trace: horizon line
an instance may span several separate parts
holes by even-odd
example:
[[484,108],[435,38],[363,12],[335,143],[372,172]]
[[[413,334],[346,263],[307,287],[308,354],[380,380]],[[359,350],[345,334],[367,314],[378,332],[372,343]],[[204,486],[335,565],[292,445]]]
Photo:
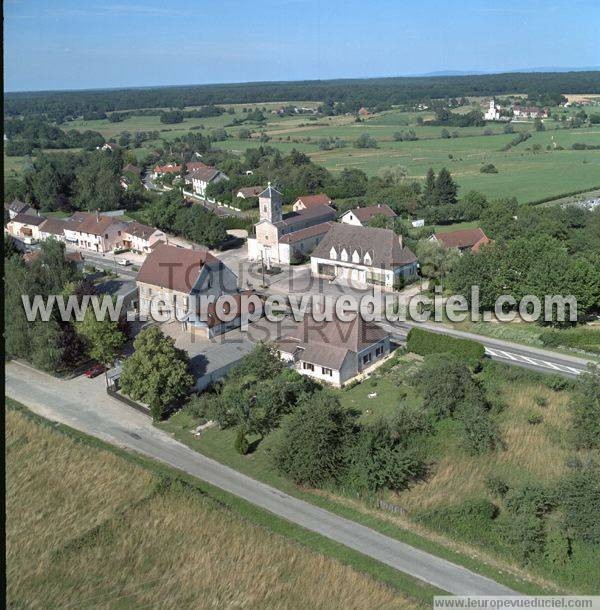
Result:
[[469,76],[494,76],[508,74],[563,74],[579,72],[600,72],[600,66],[578,67],[568,67],[551,66],[541,67],[516,68],[498,71],[466,70],[443,70],[420,73],[388,75],[321,78],[278,80],[227,81],[219,82],[174,84],[132,85],[87,87],[79,89],[75,88],[40,89],[41,90],[29,89],[4,90],[4,95],[15,94],[70,93],[94,91],[107,91],[168,88],[187,87],[203,87],[235,85],[269,84],[328,82],[362,80],[417,78],[423,79],[440,77],[451,78],[457,78]]

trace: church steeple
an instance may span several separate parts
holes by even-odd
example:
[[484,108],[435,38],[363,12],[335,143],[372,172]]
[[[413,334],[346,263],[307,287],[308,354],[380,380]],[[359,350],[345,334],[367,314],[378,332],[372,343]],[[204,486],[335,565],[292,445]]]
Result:
[[282,214],[281,193],[271,186],[270,180],[266,189],[259,194],[259,208],[260,220],[268,220],[272,223],[276,223],[282,221]]

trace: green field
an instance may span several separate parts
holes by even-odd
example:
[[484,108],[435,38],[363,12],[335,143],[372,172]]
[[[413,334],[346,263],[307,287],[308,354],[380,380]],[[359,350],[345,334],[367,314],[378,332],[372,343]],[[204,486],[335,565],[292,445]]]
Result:
[[[279,116],[270,113],[272,109],[288,103],[254,104],[246,107],[265,109],[266,124],[262,126],[252,123],[226,127],[230,139],[214,143],[215,147],[241,154],[248,148],[260,146],[259,134],[264,131],[269,138],[268,144],[288,153],[294,148],[309,155],[313,161],[336,173],[345,168],[357,168],[375,176],[385,168],[401,166],[407,171],[407,179],[423,180],[430,166],[437,170],[447,166],[460,186],[460,194],[476,189],[491,198],[515,196],[522,203],[600,187],[600,150],[570,150],[573,143],[600,145],[600,125],[564,130],[559,120],[544,120],[545,132],[535,132],[533,122],[512,122],[514,132],[528,131],[533,134],[531,138],[507,151],[500,150],[516,136],[503,133],[504,123],[489,123],[484,127],[446,128],[455,137],[449,139],[441,138],[442,127],[417,125],[417,119],[430,120],[434,115],[430,112],[405,112],[395,109],[372,115],[357,123],[353,116],[317,117],[310,115]],[[159,131],[159,139],[134,150],[141,162],[161,140],[170,141],[194,129],[205,134],[228,125],[235,119],[244,118],[243,105],[234,105],[235,114],[195,119],[185,119],[183,123],[170,125],[161,124],[158,116],[132,116],[119,123],[111,123],[107,119],[87,121],[81,119],[65,123],[63,129],[96,130],[107,138],[117,138],[122,131]],[[378,148],[359,149],[355,147],[355,140],[365,132],[377,140]],[[345,147],[331,150],[319,150],[319,139],[330,138],[345,141]],[[5,171],[22,171],[24,158],[4,158]],[[394,133],[412,129],[419,139],[415,141],[394,141]],[[481,165],[493,163],[499,173],[485,174],[480,172]],[[253,139],[238,139],[240,129],[252,129]],[[468,112],[477,104],[459,108],[456,112]],[[301,105],[312,106],[316,103],[297,102]],[[563,114],[570,115],[575,109],[570,108]],[[533,147],[539,145],[540,151],[532,151]]]

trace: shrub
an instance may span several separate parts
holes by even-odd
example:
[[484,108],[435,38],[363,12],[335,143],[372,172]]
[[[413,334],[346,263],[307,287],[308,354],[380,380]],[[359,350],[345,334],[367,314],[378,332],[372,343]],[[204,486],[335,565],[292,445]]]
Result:
[[502,498],[506,496],[506,495],[510,489],[509,485],[507,484],[505,480],[495,475],[488,475],[485,480],[485,485],[492,495]]
[[539,395],[534,396],[534,401],[538,406],[542,407],[546,407],[548,404],[548,400],[546,397]]
[[246,455],[249,449],[249,445],[244,429],[240,426],[238,429],[234,443],[234,447],[237,452],[242,455]]
[[480,361],[485,356],[485,349],[483,345],[475,341],[457,338],[417,328],[412,328],[409,333],[407,339],[407,347],[409,351],[423,356],[435,353],[449,353],[472,363]]
[[545,376],[543,380],[544,385],[550,389],[556,392],[562,391],[572,385],[567,379],[555,374],[553,375]]
[[527,422],[531,425],[538,425],[542,423],[543,421],[543,416],[539,414],[530,414],[528,417]]
[[480,169],[480,173],[498,173],[498,171],[494,164],[489,163],[489,164],[482,165]]

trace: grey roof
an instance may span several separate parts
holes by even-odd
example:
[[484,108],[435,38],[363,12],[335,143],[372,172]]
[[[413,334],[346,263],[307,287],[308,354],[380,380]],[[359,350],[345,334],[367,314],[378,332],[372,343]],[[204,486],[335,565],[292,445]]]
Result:
[[316,322],[312,316],[307,313],[302,321],[293,329],[280,338],[276,343],[278,349],[287,353],[293,353],[297,350],[303,350],[300,359],[318,365],[339,370],[348,353],[356,354],[366,348],[385,339],[389,334],[374,323],[364,321],[360,315],[350,322],[344,322],[338,319],[331,321]]
[[22,213],[18,213],[12,220],[12,222],[20,223],[34,226],[38,226],[42,224],[46,219],[46,217],[37,215],[33,215]]
[[301,210],[297,212],[292,212],[285,215],[280,223],[276,223],[278,226],[281,222],[281,225],[293,231],[296,225],[309,225],[317,224],[335,219],[336,213],[330,206],[324,205],[320,205]]
[[221,173],[220,170],[213,167],[205,166],[207,167],[201,167],[189,173],[186,178],[192,179],[197,179],[202,181],[209,182]]
[[373,216],[382,215],[389,218],[397,217],[395,213],[387,204],[378,204],[373,206],[361,207],[350,210],[361,222],[368,222]]
[[372,262],[371,266],[377,268],[391,269],[401,267],[416,262],[416,257],[408,247],[402,245],[401,238],[389,229],[385,229],[357,226],[341,223],[334,223],[322,240],[313,252],[312,256],[317,258],[330,259],[330,251],[333,246],[338,254],[345,248],[348,253],[350,262],[353,251],[358,250],[362,260],[367,251],[371,257]]
[[18,214],[26,211],[30,206],[26,203],[15,198],[7,207],[7,209]]
[[267,187],[259,194],[259,197],[273,198],[274,196],[280,198],[281,194],[278,190],[271,186],[270,182]]

